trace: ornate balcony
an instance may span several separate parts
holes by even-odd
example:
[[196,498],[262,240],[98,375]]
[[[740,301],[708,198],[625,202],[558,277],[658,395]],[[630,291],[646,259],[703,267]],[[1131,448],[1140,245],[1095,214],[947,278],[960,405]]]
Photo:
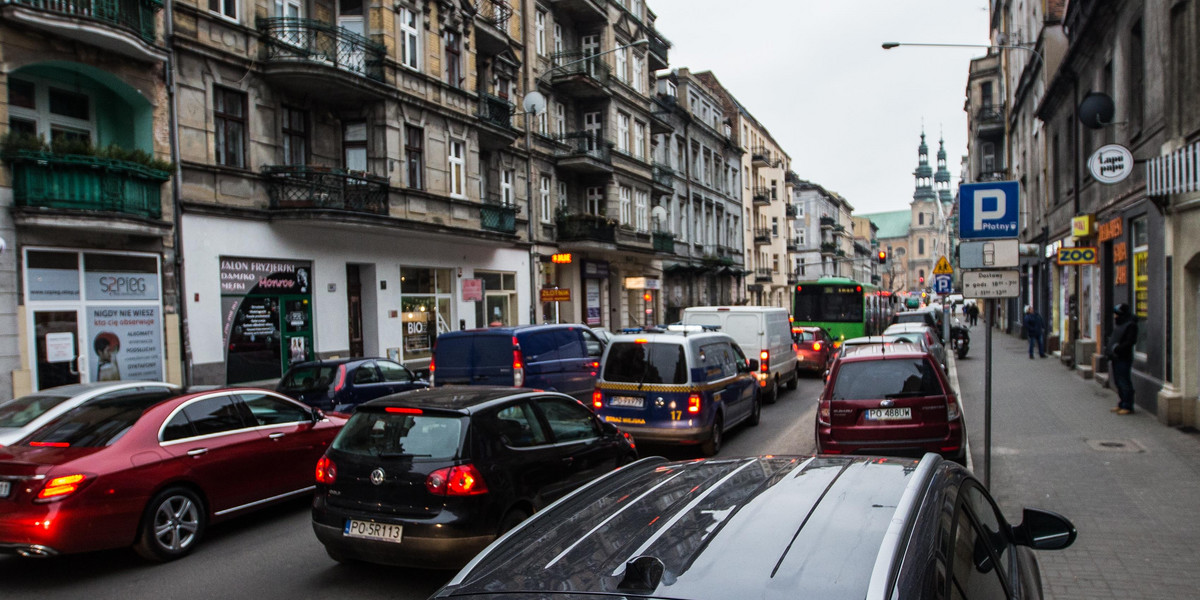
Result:
[[609,244],[616,244],[616,223],[602,216],[586,214],[566,214],[556,217],[556,242],[597,242]]
[[379,215],[389,215],[388,184],[385,178],[359,173],[348,173],[339,169],[309,166],[286,165],[264,166],[263,175],[266,180],[272,210],[315,211],[341,211]]
[[381,98],[386,94],[386,88],[379,84],[384,81],[385,47],[349,30],[327,23],[310,19],[288,18],[260,18],[255,22],[264,39],[263,50],[264,76],[286,91],[307,95],[318,89],[323,101],[333,104],[346,104]]
[[80,155],[58,155],[47,152],[18,151],[4,157],[12,170],[12,187],[15,206],[30,214],[41,209],[60,209],[87,212],[99,218],[115,215],[151,219],[162,219],[161,187],[170,177],[170,173],[131,162]]
[[773,271],[769,268],[763,268],[762,267],[755,269],[754,274],[755,283],[770,283],[773,279]]
[[570,16],[572,20],[581,23],[604,21],[608,18],[605,0],[549,0],[555,12],[560,11]]
[[803,250],[803,248],[799,241],[793,240],[788,240],[786,246],[788,252],[799,252]]
[[820,246],[820,250],[821,254],[831,255],[835,253],[836,248],[836,244],[832,242],[823,242]]
[[668,51],[672,44],[655,29],[652,27],[647,27],[646,34],[649,41],[648,63],[651,70],[659,70],[668,68],[669,64],[669,60]]
[[772,152],[764,146],[759,146],[752,149],[751,151],[752,167],[770,167],[773,163]]
[[831,228],[835,225],[835,221],[832,217],[826,216],[822,216],[819,220],[820,226],[823,228]]
[[555,151],[558,168],[575,172],[588,174],[611,173],[613,169],[611,164],[610,145],[604,138],[600,130],[571,132],[552,138],[561,145]]
[[166,53],[155,45],[157,41],[156,20],[163,3],[158,0],[3,0],[0,4],[0,14],[6,19],[16,21],[33,28],[56,34],[69,39],[119,53],[140,60],[153,62],[166,60]]
[[752,191],[752,199],[754,205],[763,206],[770,205],[772,198],[771,193],[771,189],[767,187],[754,187]]
[[516,107],[511,102],[504,98],[485,93],[480,93],[479,110],[477,114],[480,119],[479,140],[481,147],[487,150],[494,150],[506,147],[512,144],[520,134],[512,125],[512,116]]
[[603,98],[609,96],[608,82],[611,68],[604,61],[602,56],[589,56],[580,51],[556,52],[552,57],[554,67],[549,71],[551,84],[565,94],[579,98]]
[[474,0],[475,9],[476,51],[489,56],[500,53],[509,47],[509,29],[513,10],[507,0]]
[[675,253],[675,237],[673,233],[662,231],[655,231],[652,235],[652,241],[654,250],[660,252],[671,253]]
[[662,195],[674,194],[674,177],[675,173],[672,168],[664,164],[658,163],[653,163],[652,168],[653,188],[655,193]]
[[517,206],[495,203],[486,203],[480,207],[481,229],[488,231],[493,231],[508,234],[516,234],[516,216],[519,211]]
[[797,207],[793,204],[786,204],[785,207],[785,213],[786,217],[795,218],[799,216],[799,211]]
[[756,228],[753,233],[754,237],[754,243],[759,245],[771,243],[771,228]]
[[976,113],[974,125],[977,132],[985,132],[990,131],[1003,130],[1005,117],[1005,104],[1001,103],[994,105],[984,105],[980,107]]

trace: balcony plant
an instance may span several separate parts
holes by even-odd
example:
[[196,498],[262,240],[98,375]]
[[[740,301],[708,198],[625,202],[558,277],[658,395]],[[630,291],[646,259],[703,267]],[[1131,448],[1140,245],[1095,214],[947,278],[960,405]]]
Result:
[[151,169],[170,173],[174,171],[174,163],[157,159],[151,154],[142,150],[124,148],[115,144],[97,148],[88,142],[76,140],[60,139],[47,143],[43,137],[20,133],[10,132],[0,138],[0,156],[11,158],[20,155],[26,156],[40,154],[47,154],[57,156],[85,156],[137,164]]

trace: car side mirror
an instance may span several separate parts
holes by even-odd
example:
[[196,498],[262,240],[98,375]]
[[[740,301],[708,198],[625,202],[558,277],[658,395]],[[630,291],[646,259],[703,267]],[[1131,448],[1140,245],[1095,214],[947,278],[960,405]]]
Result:
[[414,376],[419,379],[423,380],[428,381],[429,376],[430,372],[428,368],[418,369],[420,370],[413,371]]
[[1052,550],[1068,548],[1077,538],[1077,531],[1073,524],[1066,518],[1056,513],[1039,509],[1025,508],[1023,512],[1023,520],[1021,524],[1012,528],[1013,539],[1015,543],[1039,550]]
[[326,417],[325,413],[321,409],[317,408],[312,408],[312,421],[314,424],[319,422],[325,419]]
[[757,372],[760,368],[760,363],[758,359],[751,358],[747,360],[747,368],[750,373]]

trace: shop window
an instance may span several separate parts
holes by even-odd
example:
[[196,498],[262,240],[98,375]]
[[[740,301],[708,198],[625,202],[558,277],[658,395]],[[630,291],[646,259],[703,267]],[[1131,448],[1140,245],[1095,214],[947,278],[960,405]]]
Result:
[[[1131,240],[1133,245],[1132,260],[1132,267],[1133,307],[1135,316],[1139,319],[1145,319],[1148,315],[1149,270],[1148,266],[1149,252],[1147,223],[1146,216],[1130,219]],[[1147,350],[1147,328],[1143,323],[1139,328],[1139,333],[1135,349],[1136,353],[1144,355]]]
[[427,366],[437,336],[451,330],[450,323],[454,321],[451,309],[454,277],[450,269],[441,269],[414,267],[401,267],[401,313],[402,329],[401,333],[402,347],[392,354],[411,368]]
[[516,281],[515,273],[509,272],[498,272],[476,271],[475,276],[483,281],[484,293],[484,302],[476,302],[476,322],[479,327],[487,326],[492,327],[517,325],[518,321]]

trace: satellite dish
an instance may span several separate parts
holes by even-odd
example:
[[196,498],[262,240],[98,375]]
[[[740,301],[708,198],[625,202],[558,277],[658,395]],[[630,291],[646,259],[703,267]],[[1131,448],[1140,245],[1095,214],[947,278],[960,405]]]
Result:
[[545,112],[547,104],[545,97],[539,91],[532,91],[525,95],[523,102],[523,110],[527,113],[541,114]]
[[1114,124],[1115,106],[1112,98],[1106,94],[1098,92],[1090,92],[1081,101],[1078,108],[1078,117],[1082,124],[1091,129],[1100,129],[1106,126]]
[[652,219],[659,223],[667,221],[668,217],[668,213],[665,207],[660,205],[654,207],[651,211],[651,215]]

